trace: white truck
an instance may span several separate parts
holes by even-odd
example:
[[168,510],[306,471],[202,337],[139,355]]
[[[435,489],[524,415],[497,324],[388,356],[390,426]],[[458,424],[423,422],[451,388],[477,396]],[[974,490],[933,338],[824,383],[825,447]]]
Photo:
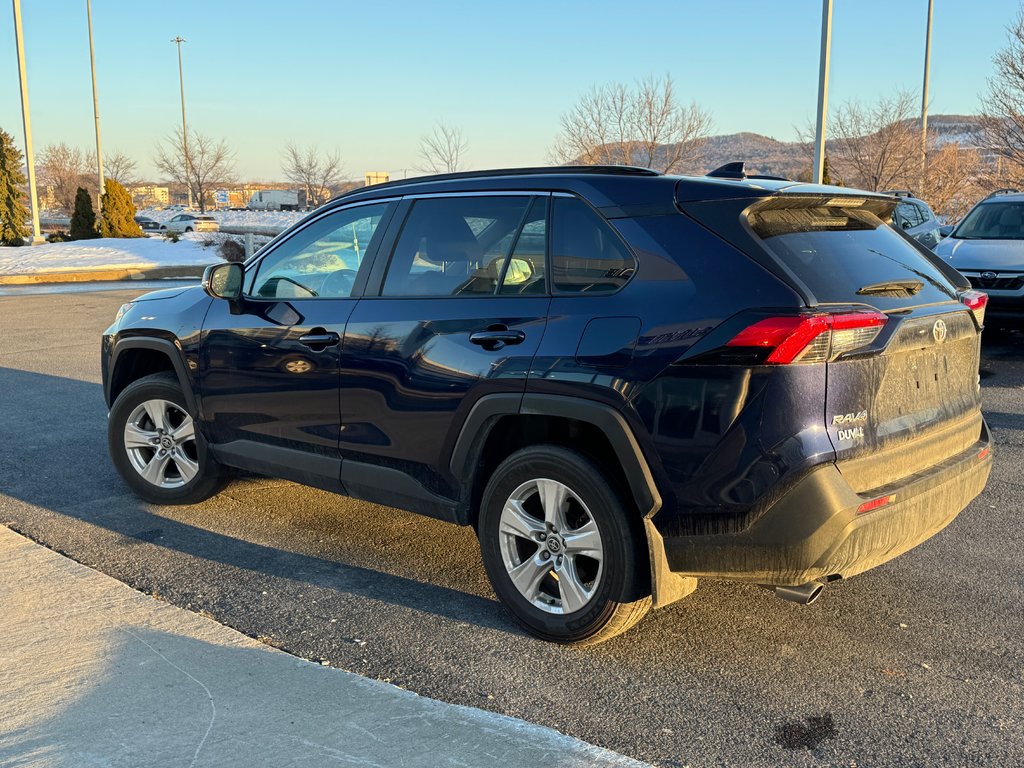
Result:
[[260,190],[253,194],[247,206],[248,210],[287,211],[299,210],[300,206],[299,193],[294,190]]

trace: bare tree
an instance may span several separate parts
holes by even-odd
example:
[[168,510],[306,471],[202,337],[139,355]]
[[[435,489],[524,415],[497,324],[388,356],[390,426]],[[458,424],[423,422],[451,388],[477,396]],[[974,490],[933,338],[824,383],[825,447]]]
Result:
[[999,157],[1009,161],[1004,166],[1018,170],[1024,167],[1024,9],[1007,28],[1008,45],[994,56],[995,73],[988,81],[988,90],[982,97],[982,126],[986,146]]
[[124,152],[114,151],[104,157],[104,177],[116,181],[127,188],[136,185],[139,180],[137,173],[137,162]]
[[660,79],[650,77],[631,86],[619,82],[597,87],[582,97],[572,109],[561,117],[561,131],[552,150],[552,159],[559,163],[640,165],[669,173],[695,169],[712,125],[710,114],[692,101],[688,106],[678,103],[671,77]]
[[989,186],[986,166],[978,149],[961,146],[955,142],[949,142],[939,145],[930,131],[924,187],[917,194],[926,200],[937,214],[944,217],[952,224],[960,220],[986,191]]
[[300,186],[306,191],[306,205],[314,209],[328,200],[332,190],[341,182],[344,171],[344,166],[337,151],[321,154],[314,145],[302,150],[293,143],[289,143],[286,148],[282,164],[282,170],[288,180]]
[[86,187],[95,201],[97,186],[95,179],[89,180],[86,176],[89,167],[83,154],[78,147],[70,147],[63,142],[45,146],[40,153],[36,167],[41,185],[49,188],[58,207],[69,214],[74,208],[76,192],[79,186]]
[[428,173],[453,173],[463,168],[464,156],[468,149],[468,145],[461,130],[454,126],[439,122],[434,127],[431,133],[420,137],[420,164],[416,166],[418,170]]
[[857,101],[849,101],[840,106],[830,121],[828,150],[833,171],[851,186],[874,191],[904,187],[920,173],[920,123],[914,119],[916,97],[907,91],[891,97],[884,97],[873,104],[865,105]]
[[234,157],[224,140],[217,141],[205,135],[190,130],[188,140],[188,153],[186,158],[183,147],[181,130],[177,130],[163,140],[163,144],[157,145],[154,165],[171,180],[187,186],[201,211],[205,211],[206,205],[211,202],[213,189],[231,181],[233,175]]

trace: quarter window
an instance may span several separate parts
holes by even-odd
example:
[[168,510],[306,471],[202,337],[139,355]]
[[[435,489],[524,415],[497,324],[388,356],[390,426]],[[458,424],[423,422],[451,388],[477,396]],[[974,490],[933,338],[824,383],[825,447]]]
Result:
[[414,202],[394,250],[382,292],[384,296],[404,296],[494,295],[503,275],[509,280],[505,266],[532,201],[531,196],[459,196],[422,199]]
[[357,276],[382,218],[390,204],[382,203],[345,209],[321,218],[298,232],[280,245],[260,263],[251,293],[258,298],[342,298],[350,296]]
[[609,225],[580,199],[556,196],[553,201],[551,269],[553,286],[557,292],[597,294],[616,291],[626,283],[635,270],[634,260]]

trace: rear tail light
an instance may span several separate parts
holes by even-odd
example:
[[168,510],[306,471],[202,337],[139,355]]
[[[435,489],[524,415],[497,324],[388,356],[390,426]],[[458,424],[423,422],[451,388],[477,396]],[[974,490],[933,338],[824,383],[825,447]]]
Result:
[[983,292],[974,290],[969,290],[959,293],[960,301],[970,309],[979,327],[983,326],[985,311],[989,298],[987,294]]
[[885,315],[876,311],[857,311],[846,313],[771,317],[760,320],[742,330],[726,344],[731,347],[757,347],[771,350],[764,362],[770,364],[813,363],[826,362],[837,359],[841,355],[869,344],[877,337],[887,320]]

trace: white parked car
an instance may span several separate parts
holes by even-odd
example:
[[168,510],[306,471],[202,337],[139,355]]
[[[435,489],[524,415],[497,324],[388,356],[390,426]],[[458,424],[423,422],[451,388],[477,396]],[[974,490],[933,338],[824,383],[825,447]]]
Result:
[[161,225],[161,231],[166,232],[215,232],[219,231],[219,224],[213,216],[202,214],[183,213],[175,216]]

